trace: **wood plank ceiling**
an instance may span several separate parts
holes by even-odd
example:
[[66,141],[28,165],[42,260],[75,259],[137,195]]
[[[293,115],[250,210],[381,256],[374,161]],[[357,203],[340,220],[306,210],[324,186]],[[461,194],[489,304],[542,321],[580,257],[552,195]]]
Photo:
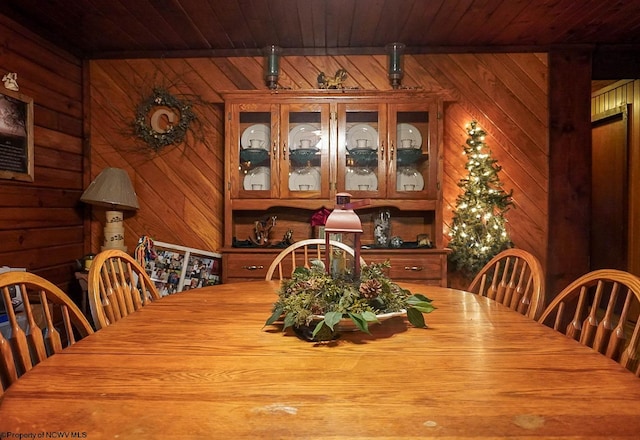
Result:
[[640,38],[640,1],[632,0],[313,0],[2,0],[0,11],[52,42],[83,58],[127,58],[161,56],[211,56],[256,55],[263,46],[274,44],[286,49],[292,54],[376,53],[393,41],[404,42],[412,52],[434,52],[539,50],[560,45],[639,45]]

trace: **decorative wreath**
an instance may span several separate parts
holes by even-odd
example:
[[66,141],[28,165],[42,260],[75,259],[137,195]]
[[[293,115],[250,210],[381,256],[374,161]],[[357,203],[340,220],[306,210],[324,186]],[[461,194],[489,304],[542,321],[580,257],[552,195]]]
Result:
[[180,100],[163,88],[154,88],[151,95],[145,98],[137,107],[134,126],[135,134],[150,146],[153,150],[158,151],[168,145],[182,143],[185,137],[190,124],[196,117],[192,110],[192,102]]

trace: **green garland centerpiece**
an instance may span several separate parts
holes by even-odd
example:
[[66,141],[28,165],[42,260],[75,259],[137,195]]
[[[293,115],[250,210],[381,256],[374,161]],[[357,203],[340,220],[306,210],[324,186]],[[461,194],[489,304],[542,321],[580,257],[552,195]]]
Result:
[[414,294],[393,282],[385,275],[384,270],[390,267],[390,262],[374,263],[362,267],[360,280],[354,281],[345,276],[335,278],[328,274],[322,261],[314,260],[310,268],[296,267],[291,279],[283,279],[278,294],[279,298],[274,305],[271,317],[266,321],[265,325],[273,324],[284,315],[283,331],[290,327],[296,330],[313,327],[313,331],[305,338],[316,341],[325,341],[334,339],[337,335],[340,321],[350,319],[358,330],[370,334],[369,324],[380,322],[378,316],[395,312],[406,313],[409,322],[416,327],[423,328],[427,326],[422,313],[431,313],[435,309],[430,299],[421,294]]

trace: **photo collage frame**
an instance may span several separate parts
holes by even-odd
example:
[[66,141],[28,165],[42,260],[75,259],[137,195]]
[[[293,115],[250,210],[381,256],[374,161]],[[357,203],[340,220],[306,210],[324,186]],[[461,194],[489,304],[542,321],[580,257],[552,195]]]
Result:
[[145,269],[156,286],[160,294],[164,296],[190,289],[219,284],[221,279],[221,254],[158,241],[154,241],[153,247],[155,258],[147,260],[145,264]]

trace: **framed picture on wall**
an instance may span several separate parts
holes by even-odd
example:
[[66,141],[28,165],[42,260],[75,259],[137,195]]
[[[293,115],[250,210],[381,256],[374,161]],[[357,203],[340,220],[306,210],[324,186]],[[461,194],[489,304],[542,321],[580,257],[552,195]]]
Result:
[[0,178],[32,182],[34,178],[34,152],[33,129],[33,99],[17,92],[6,89],[0,91]]
[[156,286],[160,294],[164,296],[190,289],[220,283],[220,268],[221,254],[163,242],[153,241],[153,247],[155,258],[145,261],[145,269]]

